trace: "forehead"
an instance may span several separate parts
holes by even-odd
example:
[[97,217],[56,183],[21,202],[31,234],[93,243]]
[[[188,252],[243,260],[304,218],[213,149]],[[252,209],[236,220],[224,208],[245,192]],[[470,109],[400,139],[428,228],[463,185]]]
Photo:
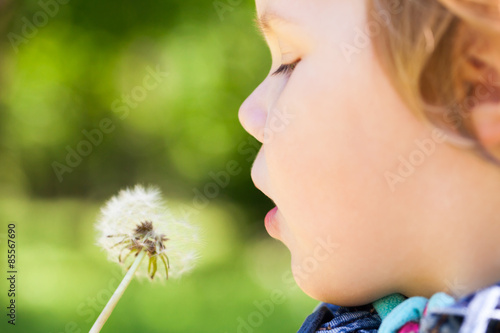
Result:
[[[325,0],[255,0],[256,6],[256,14],[257,18],[268,18],[269,22],[273,18],[280,18],[284,21],[295,23],[305,23],[315,18],[317,19],[319,14],[324,14],[331,9],[332,5],[339,1]],[[347,0],[351,2],[356,0]]]
[[256,8],[257,13],[259,16],[263,14],[266,9],[268,5],[269,0],[255,0]]
[[[304,32],[320,38],[331,38],[336,35],[352,40],[357,28],[365,26],[367,19],[367,13],[366,0],[261,0],[255,0],[257,21],[261,21],[262,25],[267,22],[275,28],[279,26],[281,22],[291,23]],[[264,25],[261,30],[266,30]]]
[[280,16],[291,15],[294,13],[301,13],[296,11],[302,9],[311,5],[314,0],[255,0],[257,13],[259,15],[263,15],[267,13],[273,13]]

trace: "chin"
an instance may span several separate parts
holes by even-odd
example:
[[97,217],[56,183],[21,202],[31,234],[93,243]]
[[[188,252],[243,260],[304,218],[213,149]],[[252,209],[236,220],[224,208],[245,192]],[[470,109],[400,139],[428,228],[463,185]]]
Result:
[[378,292],[369,286],[363,283],[357,283],[356,279],[351,279],[347,277],[342,281],[330,277],[326,277],[325,274],[321,274],[321,269],[317,273],[306,276],[299,271],[294,271],[292,268],[293,275],[296,282],[302,291],[312,298],[319,301],[345,307],[365,305],[391,293]]

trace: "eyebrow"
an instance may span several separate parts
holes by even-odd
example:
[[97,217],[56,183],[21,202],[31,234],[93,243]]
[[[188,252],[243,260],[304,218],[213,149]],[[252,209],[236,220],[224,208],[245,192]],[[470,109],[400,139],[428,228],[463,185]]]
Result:
[[266,34],[267,35],[273,30],[271,22],[287,23],[291,23],[291,21],[273,12],[267,12],[263,13],[265,14],[259,16],[256,12],[254,19],[254,23],[259,31],[261,36],[265,39]]

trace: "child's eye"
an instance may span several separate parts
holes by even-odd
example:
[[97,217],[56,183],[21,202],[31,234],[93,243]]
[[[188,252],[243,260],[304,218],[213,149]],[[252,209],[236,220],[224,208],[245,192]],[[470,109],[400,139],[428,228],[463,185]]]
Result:
[[300,60],[290,64],[282,64],[273,74],[272,72],[272,76],[280,74],[288,75],[292,73],[296,66],[299,62]]

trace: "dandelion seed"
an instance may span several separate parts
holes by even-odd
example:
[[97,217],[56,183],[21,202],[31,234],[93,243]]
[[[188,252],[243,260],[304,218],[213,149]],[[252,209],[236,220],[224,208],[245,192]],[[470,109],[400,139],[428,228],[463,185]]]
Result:
[[[101,210],[101,215],[98,220],[96,226],[98,233],[98,243],[108,254],[109,259],[128,267],[128,272],[92,328],[90,332],[99,332],[134,275],[147,276],[151,279],[167,279],[171,277],[178,277],[192,269],[198,257],[197,252],[193,249],[198,239],[196,228],[184,221],[176,219],[165,206],[158,188],[145,188],[137,184],[135,188],[120,191],[118,195],[110,199]],[[161,265],[165,269],[158,269]]]

